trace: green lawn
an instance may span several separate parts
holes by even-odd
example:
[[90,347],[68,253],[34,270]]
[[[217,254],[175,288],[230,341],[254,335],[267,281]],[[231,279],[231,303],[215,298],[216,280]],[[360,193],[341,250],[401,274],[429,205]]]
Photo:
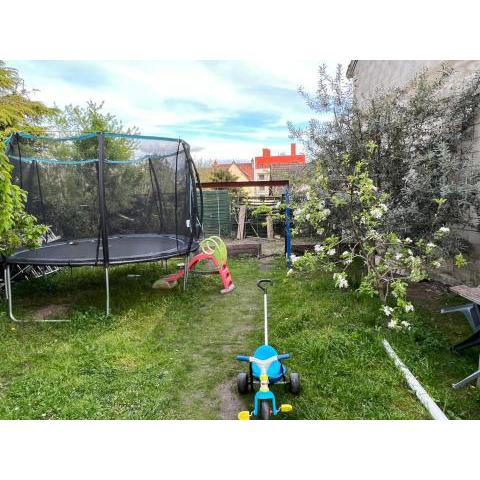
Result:
[[[235,391],[235,375],[246,366],[235,361],[236,353],[250,354],[262,339],[262,297],[255,285],[257,278],[272,277],[274,282],[270,297],[271,343],[281,351],[289,351],[292,357],[288,364],[302,375],[303,391],[297,399],[276,388],[280,401],[290,401],[295,408],[288,418],[309,419],[421,419],[429,416],[409,390],[383,349],[381,339],[386,335],[403,360],[451,418],[480,418],[480,397],[476,387],[454,392],[449,385],[475,369],[477,352],[470,352],[461,356],[450,353],[447,346],[468,333],[464,321],[456,317],[442,318],[426,310],[417,312],[416,327],[408,334],[390,333],[380,326],[378,303],[369,299],[360,299],[355,293],[333,289],[329,278],[319,275],[287,277],[281,261],[259,262],[253,259],[229,261],[237,288],[230,294],[222,296],[219,276],[193,277],[188,290],[158,291],[150,288],[152,282],[163,274],[160,266],[152,264],[113,268],[111,272],[112,314],[108,319],[102,314],[104,298],[102,270],[85,268],[64,271],[48,278],[20,284],[15,290],[17,316],[67,316],[72,321],[62,324],[43,323],[15,324],[9,321],[3,309],[0,315],[0,418],[15,419],[82,419],[190,419],[235,418],[238,411],[250,406],[251,395],[240,398]],[[141,274],[137,279],[127,278],[128,273]],[[175,261],[170,261],[170,270],[175,270]]]

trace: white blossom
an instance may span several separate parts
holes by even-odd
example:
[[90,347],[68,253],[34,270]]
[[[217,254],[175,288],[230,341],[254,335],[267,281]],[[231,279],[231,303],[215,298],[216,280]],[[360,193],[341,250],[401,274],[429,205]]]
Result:
[[450,228],[448,227],[442,226],[444,227],[440,227],[438,231],[442,233],[442,234],[446,234],[450,232]]
[[411,303],[407,303],[404,307],[404,309],[406,313],[414,311],[414,307]]
[[432,249],[436,247],[436,244],[432,243],[434,242],[430,242],[428,243],[427,243],[426,247],[427,247]]
[[407,236],[404,240],[404,243],[409,244],[413,243],[412,242],[412,239],[408,237]]
[[328,249],[327,254],[331,256],[335,254],[336,252],[337,251],[333,248],[329,250]]
[[295,255],[296,254],[291,254],[291,257],[290,258],[292,263],[294,263],[298,261],[299,259],[300,261],[300,257]]
[[389,316],[393,313],[394,309],[392,307],[385,305],[383,307],[384,314],[387,316]]
[[395,255],[395,259],[397,260],[400,260],[403,256],[403,254],[399,252],[400,253],[396,253]]
[[308,222],[310,220],[310,216],[312,215],[308,214],[305,216],[305,217]]
[[344,273],[334,273],[333,275],[333,279],[334,277],[336,287],[340,288],[340,289],[344,288],[348,288],[348,281],[346,278],[346,274]]
[[386,212],[388,211],[388,207],[383,203],[380,203],[379,206],[380,209],[384,211],[382,212]]
[[441,266],[441,262],[437,260],[436,260],[432,262],[432,266],[435,268],[440,268]]
[[401,321],[401,325],[407,329],[408,331],[411,327],[411,324],[407,321],[403,320],[405,321]]
[[318,253],[322,252],[323,251],[325,247],[321,245],[317,244],[314,247],[315,252]]
[[387,325],[389,327],[387,328],[393,329],[397,329],[398,327],[397,321],[393,319],[389,321]]
[[383,215],[383,211],[382,209],[378,207],[375,207],[370,210],[370,214],[373,218],[378,219],[380,219]]
[[410,249],[408,249],[407,252],[409,256],[413,256],[413,251]]

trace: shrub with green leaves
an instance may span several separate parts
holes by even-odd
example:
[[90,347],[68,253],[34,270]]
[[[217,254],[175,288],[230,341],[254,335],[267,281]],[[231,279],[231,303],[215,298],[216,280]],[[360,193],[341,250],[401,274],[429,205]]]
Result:
[[[450,225],[452,232],[444,246],[453,256],[461,243],[454,234],[456,230],[466,227],[475,228],[480,211],[480,164],[472,155],[473,128],[480,103],[480,71],[460,79],[453,69],[444,67],[438,72],[422,71],[406,85],[388,90],[377,90],[373,96],[360,98],[355,95],[352,82],[347,79],[340,64],[335,75],[329,75],[326,66],[320,66],[317,91],[313,95],[300,91],[315,116],[306,127],[290,126],[292,137],[303,143],[307,155],[313,161],[312,170],[319,189],[326,180],[331,190],[336,189],[339,193],[330,199],[333,205],[344,203],[343,184],[345,177],[343,171],[347,167],[353,169],[358,162],[368,158],[366,168],[374,186],[389,194],[390,208],[383,216],[389,230],[410,238],[432,237],[438,225]],[[345,218],[343,208],[329,214],[327,231],[341,237]],[[304,202],[304,192],[295,190],[297,203]],[[377,146],[369,158],[368,141]]]
[[[298,231],[306,223],[322,235],[322,241],[315,245],[315,252],[306,254],[302,257],[293,256],[293,270],[304,270],[319,269],[332,273],[335,286],[339,288],[348,288],[351,269],[354,262],[362,266],[362,278],[357,292],[372,297],[378,295],[383,303],[382,312],[389,319],[388,326],[393,329],[410,328],[408,318],[414,307],[406,298],[408,283],[417,282],[427,278],[429,269],[439,268],[443,261],[444,244],[450,233],[449,227],[438,224],[441,209],[445,207],[445,202],[436,202],[437,214],[432,217],[434,224],[427,230],[435,232],[429,237],[415,237],[403,236],[391,230],[386,218],[391,206],[390,196],[376,187],[368,172],[369,163],[375,153],[376,145],[371,141],[367,147],[368,159],[359,161],[352,167],[347,154],[343,158],[338,173],[344,176],[339,190],[336,182],[333,189],[326,178],[313,181],[307,192],[307,199],[293,211]],[[331,218],[342,218],[341,235],[331,234],[330,227]],[[458,253],[457,264],[464,262],[463,256]]]
[[57,113],[56,109],[49,108],[40,102],[31,100],[23,83],[16,70],[8,67],[0,60],[0,215],[0,254],[7,255],[20,246],[34,247],[38,245],[42,235],[46,232],[46,227],[37,224],[37,219],[25,211],[26,193],[19,187],[11,183],[12,166],[4,152],[4,141],[13,133],[19,130],[34,134],[41,134],[45,132],[45,121]]

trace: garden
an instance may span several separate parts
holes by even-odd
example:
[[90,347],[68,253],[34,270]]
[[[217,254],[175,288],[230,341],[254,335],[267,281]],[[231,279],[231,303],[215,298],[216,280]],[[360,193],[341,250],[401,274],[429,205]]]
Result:
[[[159,268],[153,265],[118,267],[112,272],[112,316],[104,316],[102,275],[100,269],[74,269],[18,286],[18,309],[37,318],[69,318],[69,323],[36,323],[12,324],[5,313],[1,313],[0,418],[8,419],[235,419],[239,411],[249,408],[250,396],[237,394],[235,379],[242,367],[234,358],[239,354],[250,354],[262,340],[262,297],[255,285],[256,279],[268,276],[273,279],[270,296],[270,335],[272,344],[281,352],[291,352],[289,366],[300,373],[303,391],[296,397],[283,393],[283,386],[273,387],[280,398],[293,404],[290,419],[426,419],[430,416],[408,388],[403,377],[386,354],[382,344],[385,334],[399,355],[450,419],[474,419],[480,416],[480,390],[474,387],[453,391],[450,384],[470,373],[477,360],[475,352],[459,355],[452,353],[448,347],[467,333],[468,327],[457,317],[438,314],[438,306],[459,301],[450,294],[435,290],[434,301],[427,282],[423,290],[414,291],[416,310],[412,329],[407,332],[386,331],[379,309],[380,301],[333,287],[329,276],[315,272],[294,279],[286,275],[283,260],[245,258],[230,261],[230,265],[237,288],[227,295],[220,295],[218,281],[213,277],[193,277],[187,290],[161,291],[151,289],[151,284],[159,276]],[[134,273],[141,276],[133,279],[127,275]],[[172,260],[169,270],[177,268]]]
[[[322,66],[315,95],[300,90],[314,117],[308,125],[289,125],[291,136],[301,142],[310,160],[304,176],[294,180],[291,191],[292,210],[260,208],[262,214],[271,214],[280,222],[291,212],[294,235],[313,237],[313,247],[300,255],[228,258],[228,266],[236,288],[221,296],[218,276],[190,274],[187,288],[152,289],[159,277],[177,272],[181,258],[152,258],[150,263],[109,267],[102,250],[104,270],[87,266],[99,263],[99,247],[104,228],[89,209],[76,211],[77,201],[62,212],[65,229],[88,228],[93,238],[98,233],[95,261],[12,285],[18,319],[42,320],[62,318],[67,322],[11,322],[4,308],[0,314],[0,419],[235,419],[240,411],[251,409],[251,396],[237,393],[236,376],[244,367],[235,360],[238,354],[250,355],[263,340],[262,296],[255,284],[259,278],[270,278],[270,340],[279,353],[290,352],[288,366],[302,377],[301,395],[295,397],[280,385],[272,386],[279,398],[293,405],[290,419],[428,419],[430,413],[422,406],[383,347],[385,338],[449,419],[475,419],[480,417],[480,389],[473,383],[458,391],[450,385],[471,373],[478,363],[478,347],[456,354],[450,347],[470,335],[468,324],[456,313],[440,314],[441,307],[466,303],[435,278],[446,272],[456,275],[471,264],[472,247],[461,233],[467,228],[476,229],[480,202],[480,165],[472,159],[473,125],[480,101],[480,73],[474,74],[460,84],[452,82],[455,72],[445,67],[433,77],[423,71],[405,88],[377,92],[373,98],[358,99],[340,66],[333,77]],[[55,145],[56,159],[88,163],[98,149],[97,138],[109,165],[129,163],[139,137],[137,129],[127,129],[113,116],[103,112],[103,105],[89,103],[86,108],[69,106],[62,112],[29,99],[15,71],[1,65],[0,78],[3,102],[2,139],[8,139],[19,130],[25,132],[25,152],[36,160],[49,149],[33,149],[30,135],[45,135],[50,121],[65,135],[73,128],[84,137],[66,150]],[[119,232],[160,217],[162,228],[177,229],[177,185],[179,141],[175,169],[167,161],[156,171],[151,162],[167,158],[150,152],[145,170],[153,190],[166,190],[171,179],[175,181],[175,201],[166,206],[158,199],[144,218],[137,212],[150,191],[150,183],[140,184],[140,169],[129,164],[105,180],[99,175],[98,184],[113,195]],[[7,260],[20,246],[35,250],[48,229],[28,210],[28,196],[13,180],[17,174],[3,152],[0,158],[0,193],[3,208],[0,214],[0,252]],[[63,188],[84,187],[75,174],[48,175],[52,186],[39,194],[42,205]],[[95,186],[95,170],[84,185]],[[20,148],[8,157],[21,160]],[[90,189],[84,203],[94,204]],[[188,199],[197,208],[196,193]],[[105,313],[105,273],[108,293]]]

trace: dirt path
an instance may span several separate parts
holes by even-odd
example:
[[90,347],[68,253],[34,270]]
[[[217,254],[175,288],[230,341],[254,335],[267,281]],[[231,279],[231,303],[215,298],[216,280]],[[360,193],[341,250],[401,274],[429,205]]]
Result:
[[[234,291],[226,295],[215,295],[197,311],[201,320],[192,336],[196,351],[203,352],[199,361],[193,363],[186,381],[188,385],[195,387],[194,402],[207,408],[198,410],[198,418],[236,419],[239,411],[247,409],[251,400],[251,395],[240,397],[236,388],[236,375],[246,367],[235,361],[235,355],[252,352],[259,340],[262,330],[261,316],[262,298],[256,286],[256,280],[265,276],[265,270],[269,269],[273,259],[262,259],[262,263],[252,262],[248,272],[232,272],[236,287]],[[187,403],[187,409],[191,408],[192,396],[186,395],[183,401]]]

